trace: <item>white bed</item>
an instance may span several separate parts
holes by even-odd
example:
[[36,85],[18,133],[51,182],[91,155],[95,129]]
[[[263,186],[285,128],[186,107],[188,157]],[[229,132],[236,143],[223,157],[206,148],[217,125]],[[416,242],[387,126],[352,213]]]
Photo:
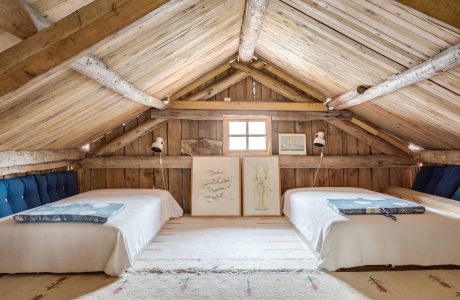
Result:
[[377,199],[390,196],[360,188],[303,188],[289,190],[285,192],[283,212],[303,236],[318,258],[317,267],[332,271],[342,268],[370,265],[418,265],[422,266],[439,265],[460,265],[460,215],[451,212],[428,208],[424,214],[397,215],[397,221],[381,215],[362,215],[344,216],[335,211],[327,205],[327,199],[339,198],[348,199],[358,198]]
[[107,274],[113,276],[119,275],[131,266],[135,255],[156,235],[166,221],[172,218],[182,216],[183,211],[168,191],[145,189],[110,189],[91,191],[67,198],[54,203],[83,203],[87,202],[108,203],[126,203],[127,207],[104,224],[80,223],[16,223],[11,216],[0,218],[0,273],[21,273],[50,272],[55,273],[103,271]]

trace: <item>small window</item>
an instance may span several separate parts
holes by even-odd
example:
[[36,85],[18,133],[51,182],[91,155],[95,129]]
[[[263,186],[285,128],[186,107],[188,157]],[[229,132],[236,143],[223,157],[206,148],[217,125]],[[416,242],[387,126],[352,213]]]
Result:
[[231,155],[271,155],[271,117],[261,116],[248,117],[232,116],[224,116],[224,154]]

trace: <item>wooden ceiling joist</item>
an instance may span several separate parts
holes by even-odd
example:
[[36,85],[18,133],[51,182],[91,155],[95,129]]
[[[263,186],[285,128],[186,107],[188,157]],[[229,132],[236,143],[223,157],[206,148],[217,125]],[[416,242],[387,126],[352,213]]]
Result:
[[429,151],[428,149],[423,151],[418,151],[413,154],[414,159],[419,162],[435,163],[442,164],[451,164],[460,165],[460,150],[433,150]]
[[0,176],[15,174],[33,172],[42,170],[46,170],[57,169],[66,167],[70,166],[73,162],[63,161],[61,162],[55,162],[47,163],[35,164],[19,166],[1,167],[0,168]]
[[239,61],[245,63],[249,63],[253,59],[259,35],[263,22],[270,0],[246,0],[246,6],[242,26],[240,37],[240,43],[238,53]]
[[[302,122],[316,120],[322,120],[326,121],[335,120],[351,120],[351,112],[341,111],[344,114],[339,114],[328,112],[318,112],[296,111],[284,111],[262,110],[204,110],[206,109],[198,110],[170,109],[166,109],[164,110],[151,110],[151,117],[154,118],[170,119],[193,120],[223,120],[225,115],[238,116],[271,116],[273,121],[295,121]],[[204,104],[210,104],[207,100]]]
[[2,0],[0,3],[0,29],[1,29],[10,33],[21,39],[25,39],[31,36],[37,32],[33,22],[29,17],[27,13],[22,9],[21,4],[18,0]]
[[[415,161],[410,158],[406,157],[383,155],[350,155],[346,156],[324,156],[322,163],[322,168],[340,169],[345,168],[375,168],[398,167],[406,167],[415,165]],[[81,167],[86,169],[127,168],[143,169],[160,168],[160,160],[158,156],[110,156],[112,157],[92,158],[86,158],[80,163]],[[280,163],[280,168],[317,168],[320,158],[317,156],[293,156],[285,155],[279,157]],[[192,167],[192,156],[166,156],[162,158],[163,162],[163,168],[188,169]]]
[[138,126],[116,138],[94,152],[93,155],[98,156],[108,156],[114,153],[120,149],[133,142],[142,136],[164,125],[168,121],[165,119],[149,119]]
[[[84,55],[71,63],[71,68],[80,73],[94,80],[109,89],[119,94],[124,97],[140,104],[161,109],[165,106],[166,103],[140,90],[131,84],[119,74],[110,68],[101,60],[93,55]],[[34,23],[37,31],[41,31],[53,24],[42,16],[33,8],[23,0],[19,0],[24,10],[30,17]]]
[[168,109],[185,110],[234,110],[251,111],[292,111],[315,112],[328,112],[327,108],[321,103],[303,103],[283,102],[241,101],[228,101],[230,102],[222,101],[175,101],[168,104]]
[[460,29],[460,2],[455,0],[438,0],[434,1],[418,0],[396,0],[399,2],[414,9],[432,17],[455,27]]
[[370,101],[378,97],[382,96],[424,80],[428,79],[454,67],[460,64],[460,42],[418,65],[410,68],[400,74],[390,77],[384,81],[369,88],[360,88],[346,93],[335,98],[327,104],[330,109],[344,109]]
[[73,161],[82,159],[85,155],[85,153],[77,149],[64,149],[62,150],[48,150],[26,151],[6,151],[0,152],[0,168],[7,167],[12,167],[16,166],[38,164],[54,162],[65,161]]
[[166,0],[154,0],[150,1],[138,0],[95,0],[77,11],[59,20],[55,24],[8,49],[0,53],[0,95],[3,95],[19,87],[30,80],[46,72],[72,58],[85,51],[89,52],[91,47],[108,38],[151,12],[168,1]]

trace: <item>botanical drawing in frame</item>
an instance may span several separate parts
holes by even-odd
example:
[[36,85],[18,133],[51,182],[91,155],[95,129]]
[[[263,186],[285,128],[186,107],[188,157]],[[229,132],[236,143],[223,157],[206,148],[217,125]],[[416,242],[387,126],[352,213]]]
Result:
[[240,157],[230,157],[214,156],[212,157],[193,157],[192,166],[192,183],[191,216],[241,216],[241,190],[240,167]]
[[280,193],[279,161],[278,156],[268,156],[258,157],[248,156],[243,158],[243,216],[256,216],[260,215],[271,216],[278,216],[281,214]]
[[304,134],[281,134],[283,133],[279,134],[279,154],[282,155],[306,155],[306,135]]

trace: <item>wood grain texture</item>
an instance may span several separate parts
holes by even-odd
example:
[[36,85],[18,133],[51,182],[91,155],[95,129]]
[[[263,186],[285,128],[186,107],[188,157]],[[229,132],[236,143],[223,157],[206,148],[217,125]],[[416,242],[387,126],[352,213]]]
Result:
[[27,13],[23,8],[18,0],[2,0],[0,4],[0,28],[22,39],[26,39],[36,33],[37,31],[33,22],[29,17]]
[[449,151],[419,151],[414,153],[413,156],[415,160],[419,162],[423,162],[443,164],[447,164],[460,165],[460,150],[451,150]]
[[65,149],[61,150],[48,150],[26,151],[4,151],[0,152],[0,167],[11,167],[23,165],[39,164],[44,163],[64,161],[73,161],[82,159],[85,155],[85,153],[77,149]]
[[223,142],[221,141],[204,138],[199,140],[181,140],[181,153],[186,154],[191,156],[196,155],[223,155]]
[[1,167],[0,168],[0,176],[15,174],[18,176],[22,173],[26,173],[44,170],[56,169],[61,168],[66,168],[72,164],[72,162],[64,161],[60,162],[52,162],[48,163],[32,164],[19,166]]

